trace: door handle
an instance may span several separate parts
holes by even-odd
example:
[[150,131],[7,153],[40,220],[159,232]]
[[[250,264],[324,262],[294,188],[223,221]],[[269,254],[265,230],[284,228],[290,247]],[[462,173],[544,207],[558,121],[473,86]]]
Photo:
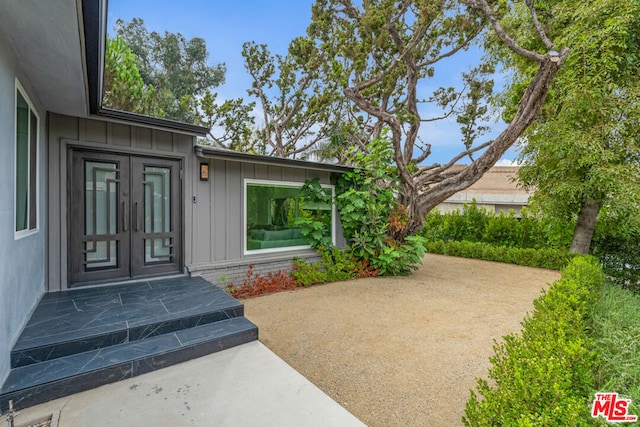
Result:
[[122,217],[123,231],[128,231],[128,221],[126,209],[126,203],[124,200],[122,203]]
[[139,227],[138,208],[138,202],[135,202],[134,205],[134,217],[135,231],[137,232],[139,231]]

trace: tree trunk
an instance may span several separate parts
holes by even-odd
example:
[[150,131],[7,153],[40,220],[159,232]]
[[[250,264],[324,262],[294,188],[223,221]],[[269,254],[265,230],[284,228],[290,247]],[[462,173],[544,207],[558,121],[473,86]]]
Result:
[[579,212],[576,226],[574,231],[572,243],[569,251],[573,253],[587,254],[590,248],[592,239],[595,229],[596,222],[601,206],[600,202],[592,200],[589,200],[585,198],[582,204]]
[[[514,118],[504,131],[488,144],[482,155],[469,165],[458,172],[450,172],[450,168],[454,162],[426,174],[419,171],[412,176],[409,174],[405,164],[404,175],[400,166],[403,158],[398,154],[399,141],[394,141],[394,149],[396,153],[396,160],[403,183],[403,194],[401,198],[409,208],[409,221],[405,229],[397,233],[396,237],[400,240],[409,235],[413,235],[422,228],[425,215],[438,205],[454,194],[467,188],[480,179],[501,157],[516,141],[534,120],[542,107],[550,85],[559,69],[561,62],[557,62],[548,57],[542,61],[540,67],[529,86],[521,98],[517,112]],[[563,59],[568,54],[567,50],[562,53]],[[402,133],[398,131],[393,133]]]

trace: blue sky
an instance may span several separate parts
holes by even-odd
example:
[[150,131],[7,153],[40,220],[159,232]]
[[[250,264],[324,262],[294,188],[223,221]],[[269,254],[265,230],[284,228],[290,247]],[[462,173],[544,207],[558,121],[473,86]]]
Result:
[[[227,68],[226,83],[216,88],[219,98],[225,99],[242,97],[248,99],[246,89],[250,87],[251,80],[244,68],[241,52],[243,42],[250,41],[267,44],[272,53],[284,54],[291,39],[303,35],[310,21],[312,0],[240,0],[236,1],[220,0],[108,0],[108,32],[112,32],[116,19],[130,20],[135,17],[142,18],[148,30],[160,32],[179,32],[188,38],[200,37],[205,40],[210,54],[209,61],[211,65],[225,63]],[[426,163],[446,162],[462,150],[458,128],[454,118],[433,126],[422,126],[420,135],[424,141],[432,144],[432,154]],[[463,57],[457,57],[448,61],[443,69],[437,68],[438,86],[442,81],[451,86],[459,81],[459,74],[470,67],[478,58],[478,52],[472,52]],[[491,123],[494,131],[483,138],[489,139],[505,127],[504,122]],[[512,149],[502,158],[506,161],[516,159],[517,153]],[[422,90],[435,89],[435,85],[428,84]]]

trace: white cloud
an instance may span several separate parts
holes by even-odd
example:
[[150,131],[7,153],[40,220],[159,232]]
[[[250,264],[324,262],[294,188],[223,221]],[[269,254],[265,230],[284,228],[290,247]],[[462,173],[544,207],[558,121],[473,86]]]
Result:
[[519,164],[517,160],[504,159],[500,159],[495,165],[496,166],[519,166]]

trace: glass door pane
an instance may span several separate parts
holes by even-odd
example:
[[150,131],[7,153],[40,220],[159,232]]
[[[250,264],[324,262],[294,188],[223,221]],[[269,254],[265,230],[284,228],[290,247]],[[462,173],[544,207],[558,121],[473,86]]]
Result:
[[144,260],[145,264],[156,263],[165,263],[173,261],[173,246],[172,237],[167,235],[171,230],[171,168],[144,166],[144,229],[145,237],[144,241],[145,255]]
[[85,208],[85,233],[86,239],[84,247],[84,263],[86,271],[108,267],[117,267],[118,255],[118,245],[114,237],[117,232],[117,205],[119,181],[116,176],[119,172],[115,163],[85,161]]

